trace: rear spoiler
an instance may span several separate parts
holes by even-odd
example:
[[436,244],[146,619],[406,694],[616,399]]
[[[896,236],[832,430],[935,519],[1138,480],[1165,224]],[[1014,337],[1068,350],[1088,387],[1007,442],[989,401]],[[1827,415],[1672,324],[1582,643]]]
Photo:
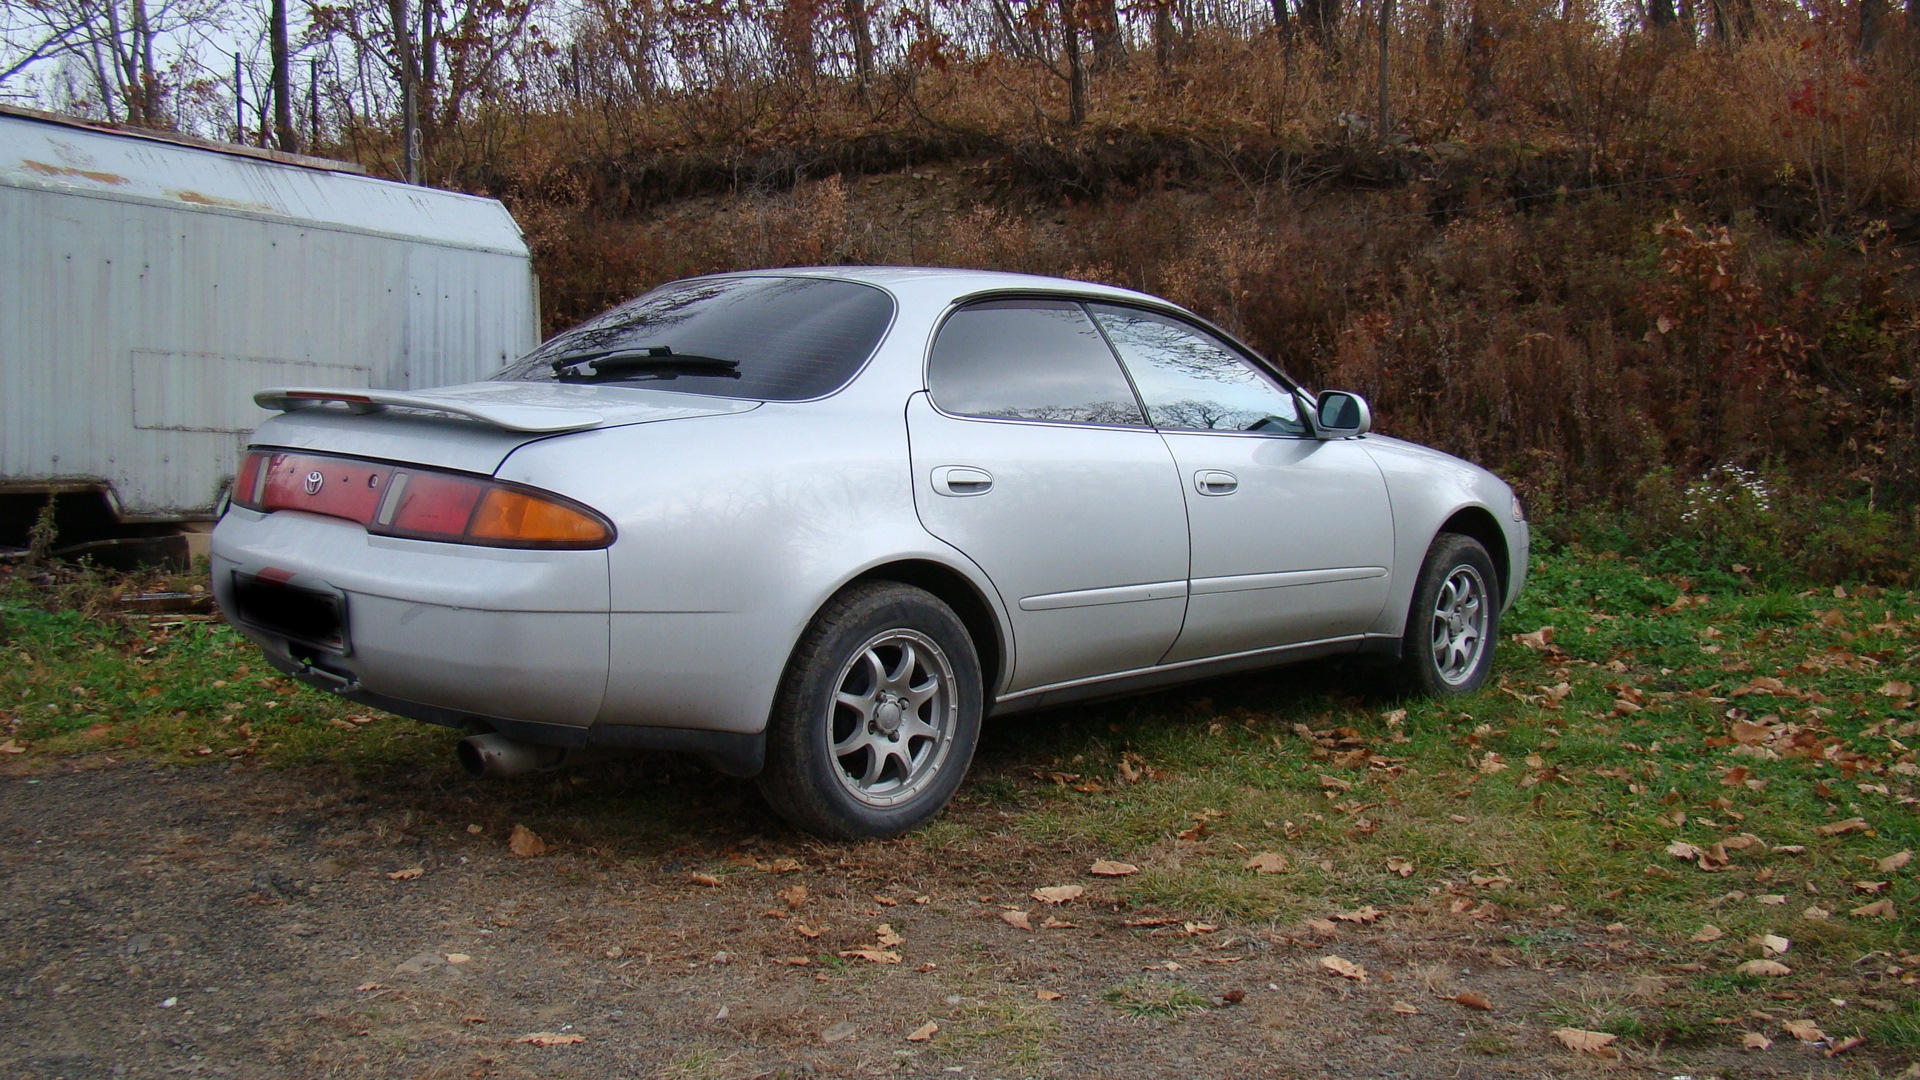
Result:
[[490,403],[479,397],[467,400],[448,394],[422,394],[370,389],[269,388],[254,394],[254,401],[263,408],[285,412],[342,404],[353,414],[368,414],[395,408],[443,414],[475,420],[505,430],[530,433],[555,433],[590,429],[604,423],[603,415],[570,407],[550,407],[520,403]]

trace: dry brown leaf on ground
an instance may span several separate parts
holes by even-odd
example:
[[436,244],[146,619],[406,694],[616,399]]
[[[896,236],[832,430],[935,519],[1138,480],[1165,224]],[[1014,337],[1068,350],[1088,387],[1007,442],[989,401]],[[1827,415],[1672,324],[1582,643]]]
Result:
[[1912,850],[1904,850],[1879,860],[1876,863],[1879,873],[1891,873],[1903,868],[1911,862],[1913,855]]
[[1750,1050],[1765,1050],[1770,1048],[1773,1044],[1772,1040],[1763,1034],[1752,1032],[1743,1033],[1742,1040],[1743,1049]]
[[874,963],[888,965],[900,964],[902,959],[899,953],[870,947],[861,947],[838,952],[839,957],[853,959],[862,959]]
[[587,1041],[586,1036],[574,1033],[536,1032],[511,1040],[514,1044],[528,1044],[539,1047],[547,1047],[583,1043]]
[[1914,687],[1912,683],[1901,680],[1890,680],[1883,684],[1877,691],[1880,695],[1895,698],[1906,698],[1914,696]]
[[445,954],[445,958],[448,963],[454,965],[459,965],[467,963],[471,961],[472,957],[467,954],[454,952]]
[[1041,929],[1078,929],[1079,925],[1070,921],[1063,920],[1050,916],[1043,921]]
[[1773,934],[1758,935],[1757,941],[1766,957],[1776,957],[1790,950],[1791,944],[1789,939]]
[[1735,969],[1738,974],[1757,977],[1777,977],[1789,975],[1793,972],[1788,966],[1770,959],[1756,959],[1744,962]]
[[1895,918],[1895,908],[1892,899],[1884,899],[1853,909],[1850,914],[1857,917],[1866,917],[1890,919]]
[[1815,831],[1823,836],[1834,836],[1857,832],[1869,831],[1870,827],[1864,819],[1859,816],[1817,827]]
[[999,917],[1009,925],[1021,930],[1030,932],[1034,930],[1027,912],[1016,910],[1003,910],[999,912]]
[[1813,1043],[1822,1041],[1827,1038],[1826,1034],[1814,1021],[1807,1019],[1797,1019],[1783,1022],[1782,1029],[1801,1042]]
[[880,924],[876,929],[876,934],[879,946],[888,947],[904,944],[905,939],[892,928],[890,924]]
[[1368,975],[1365,966],[1335,955],[1322,956],[1319,961],[1320,967],[1324,970],[1355,981],[1367,981]]
[[1077,885],[1063,885],[1061,886],[1045,887],[1034,890],[1030,895],[1035,899],[1050,905],[1057,905],[1069,902],[1084,895],[1085,887]]
[[1037,989],[1035,992],[1036,999],[1040,1001],[1054,1001],[1061,1000],[1064,995],[1056,992],[1044,989]]
[[779,892],[778,895],[782,902],[791,910],[796,910],[805,905],[809,899],[809,893],[806,885],[795,885]]
[[1461,991],[1444,998],[1471,1009],[1482,1011],[1491,1011],[1493,1007],[1492,1001],[1483,995],[1472,991]]
[[1522,646],[1534,650],[1545,650],[1552,642],[1554,628],[1550,626],[1544,626],[1534,631],[1513,635],[1513,640]]
[[0,753],[12,755],[26,753],[26,747],[21,745],[15,739],[9,739],[0,744]]
[[1698,943],[1709,943],[1721,939],[1724,935],[1724,931],[1712,924],[1703,924],[1699,930],[1691,937],[1691,941]]
[[723,886],[723,880],[713,875],[699,872],[693,872],[688,874],[688,880],[693,884],[710,888],[718,888]]
[[906,1041],[913,1042],[929,1042],[939,1029],[937,1022],[930,1021],[906,1036]]
[[1620,1053],[1610,1045],[1618,1039],[1618,1035],[1582,1029],[1560,1028],[1552,1031],[1552,1036],[1570,1050],[1616,1060]]
[[424,873],[424,867],[410,867],[385,874],[387,880],[398,881],[407,881],[420,878]]
[[814,928],[801,921],[795,920],[792,925],[795,931],[802,936],[810,940],[819,938],[828,927]]
[[1861,1045],[1867,1041],[1865,1037],[1856,1035],[1834,1040],[1824,1052],[1825,1057],[1832,1058]]
[[1398,1014],[1407,1015],[1417,1015],[1421,1014],[1421,1010],[1417,1007],[1405,1001],[1394,1001],[1390,1007],[1391,1011]]
[[1253,870],[1260,874],[1286,872],[1291,866],[1284,856],[1274,852],[1262,852],[1249,859],[1243,864],[1244,868]]
[[1096,860],[1092,865],[1089,872],[1094,876],[1111,877],[1120,877],[1133,875],[1139,872],[1139,868],[1135,865],[1123,862],[1106,860]]
[[511,832],[508,845],[511,854],[516,857],[529,858],[546,855],[551,849],[535,832],[516,822]]
[[1786,898],[1784,894],[1766,894],[1753,897],[1755,902],[1765,906],[1781,906],[1785,904]]
[[1337,912],[1332,915],[1333,920],[1345,922],[1370,923],[1380,918],[1384,914],[1370,905],[1357,910],[1348,912]]
[[1386,864],[1388,870],[1404,878],[1409,877],[1415,872],[1415,864],[1411,861],[1399,856],[1392,856],[1387,859]]

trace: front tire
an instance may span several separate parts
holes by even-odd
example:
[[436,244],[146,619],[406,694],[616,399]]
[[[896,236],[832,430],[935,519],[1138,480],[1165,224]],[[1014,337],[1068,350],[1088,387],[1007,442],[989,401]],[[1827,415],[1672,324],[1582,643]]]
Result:
[[1408,689],[1434,698],[1470,694],[1483,684],[1491,669],[1499,622],[1498,578],[1491,559],[1482,543],[1464,535],[1445,533],[1437,537],[1420,571],[1403,637],[1401,671]]
[[818,614],[794,650],[769,722],[766,766],[757,783],[776,812],[807,831],[835,839],[890,837],[906,833],[941,812],[957,790],[977,745],[983,695],[978,655],[963,624],[947,605],[923,590],[888,581],[854,586],[838,595]]

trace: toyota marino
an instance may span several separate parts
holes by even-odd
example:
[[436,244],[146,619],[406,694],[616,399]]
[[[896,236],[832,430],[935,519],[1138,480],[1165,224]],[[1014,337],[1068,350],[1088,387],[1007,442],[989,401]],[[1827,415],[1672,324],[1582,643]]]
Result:
[[485,382],[414,392],[285,387],[256,395],[272,415],[246,451],[212,543],[212,583],[222,608],[278,669],[339,696],[403,716],[471,730],[458,755],[477,776],[551,767],[572,747],[679,750],[757,784],[778,813],[828,837],[895,836],[938,814],[963,780],[984,717],[1335,654],[1378,654],[1416,693],[1464,695],[1488,678],[1500,618],[1524,585],[1530,538],[1519,500],[1489,471],[1433,450],[1370,432],[1369,406],[1351,392],[1310,393],[1220,329],[1156,297],[1101,285],[1012,274],[913,268],[822,268],[722,274],[669,283],[553,338]]

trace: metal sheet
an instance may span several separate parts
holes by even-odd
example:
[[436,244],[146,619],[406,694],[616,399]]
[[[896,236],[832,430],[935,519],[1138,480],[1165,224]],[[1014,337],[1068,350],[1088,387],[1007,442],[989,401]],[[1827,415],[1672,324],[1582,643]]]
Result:
[[250,402],[253,392],[275,385],[328,384],[408,390],[480,379],[538,343],[535,287],[524,242],[509,214],[495,201],[0,114],[0,486],[86,481],[108,484],[128,518],[203,518],[234,469],[247,432],[271,415]]

